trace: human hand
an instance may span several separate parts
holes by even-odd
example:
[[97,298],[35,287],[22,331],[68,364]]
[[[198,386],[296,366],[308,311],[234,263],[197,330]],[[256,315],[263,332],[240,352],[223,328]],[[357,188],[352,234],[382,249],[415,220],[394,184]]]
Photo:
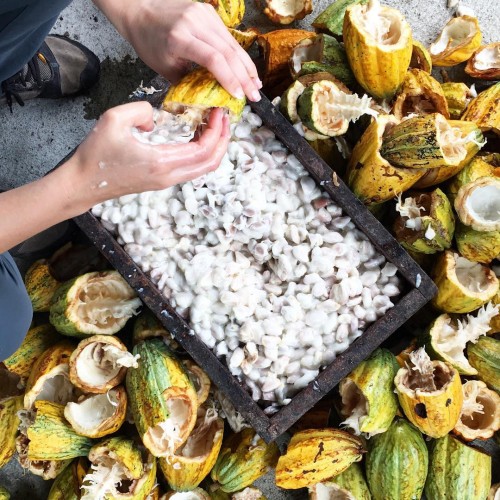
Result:
[[256,101],[261,98],[258,90],[262,87],[255,65],[247,53],[230,34],[220,18],[211,5],[190,0],[138,0],[127,3],[124,8],[122,0],[93,0],[113,23],[124,37],[132,44],[140,58],[150,67],[174,83],[189,69],[190,62],[194,62],[208,69],[228,92],[239,98],[245,95],[251,100]]
[[159,145],[151,145],[140,142],[132,134],[133,127],[145,130],[153,130],[153,109],[149,103],[139,102],[115,107],[104,113],[86,139],[78,148],[71,160],[77,174],[76,184],[83,211],[100,202],[127,194],[161,189],[193,179],[216,169],[226,151],[230,136],[228,117],[221,108],[212,110],[206,129],[196,138],[187,144]]

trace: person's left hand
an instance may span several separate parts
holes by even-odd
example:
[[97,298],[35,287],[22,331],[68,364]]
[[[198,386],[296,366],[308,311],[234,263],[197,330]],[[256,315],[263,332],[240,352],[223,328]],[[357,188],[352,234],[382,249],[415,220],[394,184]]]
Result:
[[245,95],[251,100],[256,101],[260,99],[258,90],[262,87],[255,65],[247,53],[230,34],[220,18],[211,5],[190,0],[137,0],[125,3],[121,0],[94,0],[125,38],[132,44],[140,58],[150,67],[174,83],[189,69],[190,62],[194,62],[208,69],[228,92],[239,98]]

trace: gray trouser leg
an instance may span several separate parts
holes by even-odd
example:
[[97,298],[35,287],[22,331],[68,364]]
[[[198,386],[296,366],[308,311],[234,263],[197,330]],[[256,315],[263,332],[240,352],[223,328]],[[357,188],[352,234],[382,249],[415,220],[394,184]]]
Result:
[[19,347],[29,328],[33,314],[31,302],[24,286],[23,280],[15,263],[9,253],[0,254],[0,362],[8,357]]
[[0,82],[12,76],[22,68],[33,56],[39,48],[56,21],[59,14],[66,6],[70,4],[72,0],[0,0]]

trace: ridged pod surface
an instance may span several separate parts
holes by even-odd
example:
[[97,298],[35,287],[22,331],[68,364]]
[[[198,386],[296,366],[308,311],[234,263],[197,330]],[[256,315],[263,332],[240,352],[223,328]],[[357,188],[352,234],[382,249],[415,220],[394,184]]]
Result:
[[47,260],[38,260],[30,266],[24,277],[25,286],[31,301],[34,312],[48,312],[50,309],[52,299],[57,289],[61,283],[53,278],[49,270],[49,264]]
[[28,427],[26,435],[29,440],[28,460],[55,460],[59,461],[87,455],[94,442],[92,439],[78,435],[64,418],[64,406],[54,403],[46,401],[36,401],[34,405],[36,411],[36,415],[33,423]]
[[53,298],[50,310],[50,322],[60,334],[81,338],[97,334],[111,335],[121,330],[141,305],[141,301],[132,289],[117,271],[88,272],[62,284],[57,290]]
[[492,389],[500,393],[500,340],[491,337],[481,336],[476,343],[469,343],[467,347],[467,354],[469,362],[478,371],[478,377]]
[[477,231],[457,220],[455,235],[455,239],[458,252],[467,259],[476,262],[488,264],[500,255],[500,231]]
[[243,31],[237,30],[232,28],[228,28],[230,33],[244,50],[248,50],[252,46],[260,32],[255,28],[250,28]]
[[10,357],[3,361],[8,370],[20,376],[22,381],[25,383],[29,376],[37,359],[50,347],[62,339],[51,324],[43,324],[29,329],[23,341],[20,346]]
[[412,425],[403,419],[396,419],[387,431],[370,439],[369,448],[366,459],[366,476],[373,500],[416,500],[421,498],[427,474],[428,460],[428,451],[424,440],[420,432]]
[[[394,393],[393,381],[399,367],[393,354],[388,350],[379,348],[366,360],[362,362],[344,379],[340,383],[339,389],[342,400],[341,414],[348,419],[352,427],[359,432],[364,432],[373,435],[385,432],[389,427],[396,414],[398,406],[397,397]],[[363,415],[352,422],[348,418],[352,415],[356,416],[357,410],[362,410]]]
[[224,423],[215,411],[199,408],[197,422],[185,445],[179,449],[177,453],[159,459],[160,468],[170,487],[176,491],[190,491],[197,487],[210,472],[217,460],[222,444]]
[[219,484],[222,491],[230,493],[238,491],[248,486],[260,477],[266,474],[270,469],[275,467],[279,453],[276,443],[267,444],[257,435],[253,429],[243,429],[240,433],[234,434],[223,443],[222,448],[216,463],[211,472],[211,478]]
[[491,460],[490,456],[464,444],[449,434],[432,442],[429,458],[429,471],[425,487],[425,494],[427,498],[434,500],[483,500],[487,497],[491,482]]
[[17,412],[23,408],[23,396],[14,396],[0,400],[0,469],[7,463],[16,451],[16,438],[19,421],[17,414]]
[[221,107],[227,109],[230,113],[232,121],[238,121],[246,102],[245,98],[238,99],[234,97],[222,87],[211,73],[206,68],[197,68],[183,77],[179,83],[170,87],[163,101],[163,108],[170,112],[177,112],[184,107],[190,107],[199,109],[203,111],[213,107]]
[[357,463],[353,463],[348,468],[338,475],[331,479],[332,483],[336,484],[343,489],[347,491],[357,500],[370,500],[371,498],[370,492],[366,481],[363,472],[361,465]]
[[420,225],[420,229],[410,229],[406,226],[409,217],[400,215],[396,217],[393,228],[397,241],[405,248],[417,252],[428,254],[433,254],[444,250],[450,247],[452,242],[455,228],[455,220],[451,206],[445,194],[438,187],[433,191],[427,192],[412,193],[411,197],[415,202],[418,207],[425,208],[419,217]]
[[447,82],[441,83],[441,87],[447,102],[451,119],[459,119],[466,108],[470,99],[471,95],[469,87],[464,82]]
[[324,429],[313,429],[300,431],[294,435],[288,445],[286,453],[279,458],[276,470],[276,486],[286,489],[297,489],[311,486],[319,482],[325,481],[339,474],[348,468],[352,463],[360,461],[364,452],[363,443],[361,439],[341,430],[330,428]]
[[487,131],[491,130],[497,134],[500,134],[500,82],[499,82],[482,92],[470,102],[461,118],[463,120],[468,120],[476,123],[479,128],[483,131]]
[[208,3],[212,5],[225,25],[230,28],[234,28],[240,24],[245,14],[245,4],[244,0],[205,0],[205,3]]
[[466,313],[474,311],[493,298],[498,290],[499,282],[494,273],[489,267],[469,261],[463,257],[451,251],[447,250],[438,256],[431,276],[439,290],[432,300],[432,305],[441,311],[451,313]]
[[311,24],[317,31],[330,33],[332,35],[341,37],[343,33],[343,26],[346,9],[351,6],[357,4],[366,4],[369,0],[337,0],[332,3],[322,12],[321,12]]
[[405,168],[395,167],[382,157],[380,153],[384,132],[397,123],[396,119],[389,115],[382,115],[371,122],[354,148],[349,162],[346,176],[348,184],[355,195],[366,205],[371,205],[384,202],[392,199],[398,194],[408,189],[418,181],[425,173],[425,169]]
[[400,120],[405,116],[415,113],[422,114],[428,114],[435,112],[442,114],[445,118],[449,118],[448,104],[441,86],[428,72],[418,69],[409,69],[396,95],[392,110],[393,114]]
[[478,132],[478,128],[475,123],[468,121],[448,120],[448,123],[454,128],[459,130],[462,137],[475,139],[469,140],[465,146],[466,153],[464,158],[455,166],[447,165],[435,168],[428,169],[423,177],[416,182],[413,187],[420,189],[440,184],[447,180],[452,178],[463,171],[468,164],[475,160],[475,156],[481,148],[483,144],[484,137]]
[[[385,6],[381,6],[376,2],[370,2],[368,7],[360,4],[349,7],[345,14],[343,28],[343,38],[349,63],[356,79],[367,92],[378,99],[390,99],[395,94],[405,77],[412,55],[412,39],[411,28],[399,11]],[[379,19],[389,23],[387,33],[383,33],[382,40],[372,34],[375,25],[379,23]],[[379,31],[375,28],[375,32]]]
[[400,167],[425,169],[465,165],[480,148],[477,144],[482,144],[484,139],[479,128],[472,125],[472,130],[465,130],[453,121],[447,121],[444,116],[438,113],[423,116],[418,116],[407,119],[395,126],[385,135],[380,153],[389,163]]
[[[34,403],[36,399],[41,397],[65,404],[69,399],[73,400],[75,393],[71,386],[69,379],[69,362],[71,355],[75,348],[75,344],[68,340],[63,340],[50,347],[40,356],[32,367],[30,375],[27,381],[24,402],[25,408],[30,408]],[[62,377],[63,385],[48,394],[43,395],[46,384],[49,384],[56,376]]]
[[74,460],[57,476],[48,494],[47,500],[79,500],[81,496],[81,488],[85,474],[87,473],[88,466],[88,462],[86,458],[81,457]]
[[289,78],[289,61],[295,46],[301,41],[307,38],[313,38],[317,35],[313,32],[300,29],[288,29],[284,30],[276,30],[257,36],[257,42],[264,58],[264,65],[262,79],[264,85],[270,87],[279,85],[285,80]]
[[463,400],[462,386],[458,371],[449,364],[439,361],[432,361],[433,369],[433,378],[437,388],[430,388],[425,385],[410,381],[410,368],[400,368],[395,378],[394,383],[400,404],[407,418],[423,433],[431,437],[441,437],[453,429],[459,418]]
[[133,355],[141,355],[138,368],[128,371],[126,381],[130,407],[140,436],[145,446],[155,456],[166,456],[172,453],[184,443],[195,426],[198,405],[196,391],[183,365],[159,338],[139,342],[134,348]]

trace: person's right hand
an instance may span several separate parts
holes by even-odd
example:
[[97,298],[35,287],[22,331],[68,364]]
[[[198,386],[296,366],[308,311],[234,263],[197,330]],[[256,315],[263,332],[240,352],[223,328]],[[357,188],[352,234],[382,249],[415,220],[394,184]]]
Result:
[[79,147],[70,161],[78,179],[76,184],[81,200],[81,212],[102,201],[127,194],[161,189],[193,179],[216,169],[226,151],[230,136],[228,115],[221,109],[215,109],[211,112],[207,127],[198,137],[186,144],[163,145],[152,145],[141,143],[132,135],[132,128],[136,127],[143,130],[153,130],[153,109],[149,103],[138,102],[115,107],[104,113],[86,139]]

